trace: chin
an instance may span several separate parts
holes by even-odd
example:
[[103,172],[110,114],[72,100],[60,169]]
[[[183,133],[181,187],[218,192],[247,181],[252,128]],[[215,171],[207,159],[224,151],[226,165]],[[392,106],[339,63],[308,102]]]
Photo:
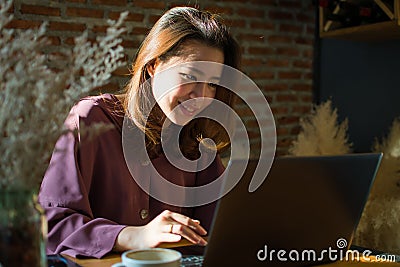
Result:
[[166,116],[170,122],[176,125],[180,126],[184,126],[190,122],[196,115],[197,114],[190,115],[184,114],[180,111],[176,109],[172,110],[174,111],[168,112],[170,113]]
[[189,123],[192,119],[193,118],[185,118],[181,117],[179,118],[168,118],[170,122],[171,121],[174,124],[180,126],[184,126]]

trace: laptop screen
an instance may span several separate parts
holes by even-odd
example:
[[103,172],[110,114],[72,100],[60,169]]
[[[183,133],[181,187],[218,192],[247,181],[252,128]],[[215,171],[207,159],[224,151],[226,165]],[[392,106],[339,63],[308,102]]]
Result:
[[[248,161],[246,171],[237,185],[226,195],[219,200],[210,235],[203,266],[301,266],[331,261],[339,260],[351,243],[353,235],[359,221],[378,167],[382,156],[381,154],[353,154],[337,156],[290,157],[276,158],[268,175],[261,186],[251,194],[248,189],[254,170],[263,161],[255,160]],[[236,166],[243,166],[243,160],[234,160],[227,166],[226,175],[237,172]]]

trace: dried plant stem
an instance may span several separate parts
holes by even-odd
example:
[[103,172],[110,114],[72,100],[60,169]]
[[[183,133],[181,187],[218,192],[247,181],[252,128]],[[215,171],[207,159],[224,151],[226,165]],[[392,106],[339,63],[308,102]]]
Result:
[[12,187],[24,187],[37,191],[56,141],[64,129],[62,125],[70,109],[75,102],[95,87],[103,85],[111,75],[112,71],[122,65],[124,56],[120,36],[124,29],[121,25],[128,12],[123,13],[118,21],[109,21],[109,27],[105,36],[98,37],[94,43],[89,42],[86,33],[75,39],[75,47],[71,50],[63,50],[56,59],[62,58],[64,64],[62,68],[57,70],[49,67],[55,56],[43,53],[48,42],[45,35],[46,23],[37,30],[27,30],[19,31],[5,27],[12,17],[7,11],[12,2],[0,0],[0,75],[2,79],[0,86],[0,131],[2,135],[0,142],[0,150],[3,154],[0,158],[0,189],[6,189]]

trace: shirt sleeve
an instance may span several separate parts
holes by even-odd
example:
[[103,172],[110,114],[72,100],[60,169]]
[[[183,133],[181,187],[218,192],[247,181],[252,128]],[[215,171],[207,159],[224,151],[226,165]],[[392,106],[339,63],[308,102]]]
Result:
[[[93,102],[88,100],[81,103],[73,108],[65,123],[68,132],[61,136],[57,142],[48,168],[43,179],[39,195],[39,202],[44,208],[48,223],[47,254],[64,253],[74,257],[79,256],[87,256],[99,258],[112,250],[116,237],[125,226],[104,218],[94,218],[91,208],[89,198],[93,172],[96,161],[96,137],[86,138],[79,133],[80,124],[89,125],[94,122],[101,121],[100,108],[93,106]],[[81,166],[86,166],[84,171]],[[86,152],[81,153],[82,149]]]

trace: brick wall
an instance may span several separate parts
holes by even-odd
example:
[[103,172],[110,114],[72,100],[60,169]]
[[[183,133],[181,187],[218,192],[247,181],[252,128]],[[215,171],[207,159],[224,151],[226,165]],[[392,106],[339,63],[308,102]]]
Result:
[[[171,7],[195,2],[197,7],[220,13],[231,28],[232,32],[243,48],[243,56],[242,69],[259,87],[263,92],[269,103],[274,115],[277,128],[278,144],[277,151],[279,155],[286,154],[289,146],[299,130],[299,118],[308,113],[312,104],[312,72],[314,20],[314,13],[311,1],[285,0],[255,0],[251,1],[235,0],[172,1],[106,0],[65,0],[61,1],[31,0],[15,0],[11,10],[14,14],[14,19],[7,27],[24,29],[37,27],[43,21],[49,21],[47,36],[52,40],[48,51],[56,51],[62,47],[69,47],[73,45],[73,37],[78,35],[83,31],[87,30],[92,38],[99,34],[104,34],[107,19],[117,19],[120,12],[127,10],[130,12],[125,25],[130,29],[124,36],[123,44],[127,55],[127,66],[115,71],[110,83],[101,90],[111,92],[121,89],[127,80],[128,67],[145,35],[154,23],[164,11]],[[238,112],[248,120],[252,145],[257,145],[259,141],[258,129],[252,122],[250,117],[246,118],[248,112],[243,108],[238,107]]]

